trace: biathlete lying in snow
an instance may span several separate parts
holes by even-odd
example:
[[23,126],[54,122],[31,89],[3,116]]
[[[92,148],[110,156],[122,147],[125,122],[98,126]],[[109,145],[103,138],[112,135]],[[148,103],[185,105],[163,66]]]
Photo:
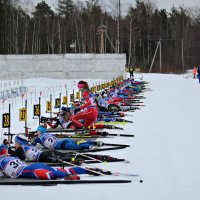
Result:
[[66,138],[58,140],[55,136],[46,132],[46,127],[44,126],[39,126],[37,129],[36,137],[32,143],[36,145],[38,143],[45,147],[50,149],[65,150],[77,150],[90,149],[94,147],[95,146],[102,146],[103,144],[103,142],[99,141],[79,141],[75,141],[69,138]]
[[11,151],[10,149],[10,152],[11,156],[15,157],[19,157],[21,160],[25,160],[31,162],[46,162],[48,163],[65,161],[77,164],[81,164],[84,160],[80,159],[76,159],[72,161],[73,155],[68,153],[62,153],[58,151],[50,149],[46,149],[42,151],[40,148],[37,148],[31,144],[28,143],[28,139],[25,136],[21,135],[17,135],[15,138],[15,150]]
[[106,174],[110,174],[110,172],[109,171],[105,172],[99,169],[87,168],[73,167],[67,169],[59,168],[54,168],[42,163],[27,164],[20,160],[19,158],[6,155],[0,155],[0,172],[6,176],[12,178],[26,178],[30,179],[51,180],[58,179],[75,180],[79,180],[80,178],[77,174],[99,175],[103,173]]

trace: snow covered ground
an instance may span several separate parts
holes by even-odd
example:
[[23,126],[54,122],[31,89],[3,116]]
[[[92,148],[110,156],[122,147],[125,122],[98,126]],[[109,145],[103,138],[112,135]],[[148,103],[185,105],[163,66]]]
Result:
[[[140,183],[134,180],[129,184],[79,185],[66,185],[46,187],[34,186],[0,186],[0,198],[20,200],[33,200],[38,199],[49,200],[53,199],[98,200],[103,200],[111,199],[120,200],[124,199],[147,200],[175,200],[179,199],[184,200],[200,200],[200,162],[199,158],[200,146],[200,136],[198,128],[199,124],[200,92],[200,85],[197,80],[191,78],[185,79],[183,75],[143,74],[143,79],[149,82],[148,87],[153,90],[143,93],[146,98],[144,101],[145,107],[133,113],[128,113],[134,115],[125,118],[134,121],[134,123],[125,125],[124,130],[120,133],[128,133],[135,134],[135,138],[117,137],[110,139],[103,139],[104,142],[130,144],[131,148],[120,150],[100,153],[128,159],[131,163],[113,163],[93,165],[113,171],[135,173],[140,175],[144,182]],[[64,80],[36,79],[25,80],[25,85],[29,87],[28,101],[29,109],[28,126],[32,127],[33,131],[37,126],[38,120],[32,119],[32,105],[37,103],[38,96],[41,90],[43,91],[42,98],[42,113],[45,109],[45,101],[47,101],[51,92],[55,98],[59,93],[59,88],[64,94],[64,84],[66,83],[69,90],[76,88],[75,83]],[[12,124],[11,132],[23,131],[24,122],[18,122],[18,109],[24,106],[20,97],[10,101],[12,107],[11,111],[12,117]],[[0,105],[1,113],[8,112],[6,102]],[[112,130],[113,134],[120,131]],[[109,177],[108,178],[118,179],[119,177]],[[97,177],[94,179],[101,179],[105,177]],[[0,128],[1,134],[5,131]],[[89,80],[90,84],[94,81]],[[125,179],[128,177],[120,177]]]

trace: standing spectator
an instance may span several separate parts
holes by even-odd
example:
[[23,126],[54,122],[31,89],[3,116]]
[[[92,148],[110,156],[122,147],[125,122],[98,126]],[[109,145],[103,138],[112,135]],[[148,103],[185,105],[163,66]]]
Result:
[[193,77],[195,80],[197,72],[197,68],[195,66],[193,69]]
[[199,80],[199,84],[200,82],[200,64],[197,69],[197,76]]
[[134,68],[132,67],[129,68],[130,78],[134,77],[133,76],[133,74]]

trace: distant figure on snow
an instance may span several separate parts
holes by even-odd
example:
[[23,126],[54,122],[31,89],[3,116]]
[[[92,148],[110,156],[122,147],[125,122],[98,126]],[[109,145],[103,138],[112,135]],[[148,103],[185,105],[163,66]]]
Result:
[[197,72],[197,68],[195,66],[193,69],[193,77],[195,80]]
[[130,78],[134,77],[133,76],[133,74],[134,68],[132,67],[129,68]]

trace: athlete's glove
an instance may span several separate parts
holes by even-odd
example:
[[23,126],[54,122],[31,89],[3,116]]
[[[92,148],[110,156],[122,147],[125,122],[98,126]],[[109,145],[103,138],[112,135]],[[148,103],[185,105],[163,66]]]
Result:
[[74,114],[75,114],[81,110],[79,106],[78,108],[74,109]]

